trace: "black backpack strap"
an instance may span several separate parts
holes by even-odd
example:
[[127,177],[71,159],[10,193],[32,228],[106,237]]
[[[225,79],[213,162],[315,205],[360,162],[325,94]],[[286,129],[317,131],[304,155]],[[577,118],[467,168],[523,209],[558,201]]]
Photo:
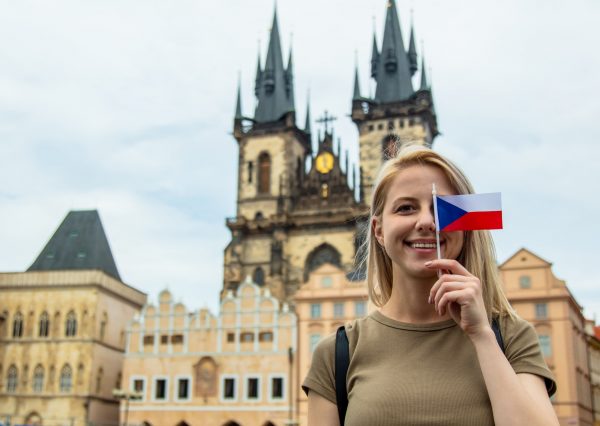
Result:
[[501,349],[504,354],[505,350],[503,339],[500,328],[497,316],[492,319],[492,328],[494,332],[497,342]]
[[346,380],[349,363],[349,344],[344,326],[340,326],[337,331],[336,335],[335,352],[335,379],[336,397],[340,426],[344,426],[345,419],[348,403],[348,398],[346,384]]

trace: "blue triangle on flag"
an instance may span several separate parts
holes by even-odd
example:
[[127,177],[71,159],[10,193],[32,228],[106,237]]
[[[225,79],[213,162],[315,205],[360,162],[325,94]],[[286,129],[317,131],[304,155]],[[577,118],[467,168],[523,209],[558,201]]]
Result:
[[447,226],[453,222],[457,220],[468,212],[446,201],[439,197],[437,197],[437,205],[439,225],[439,230],[443,230]]

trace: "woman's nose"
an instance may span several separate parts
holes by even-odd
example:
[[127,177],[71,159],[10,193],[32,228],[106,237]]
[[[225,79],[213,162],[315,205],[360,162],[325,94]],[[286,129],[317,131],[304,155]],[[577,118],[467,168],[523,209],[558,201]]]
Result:
[[418,231],[424,231],[435,232],[436,227],[435,226],[435,222],[433,213],[428,211],[423,211],[419,216],[416,226]]

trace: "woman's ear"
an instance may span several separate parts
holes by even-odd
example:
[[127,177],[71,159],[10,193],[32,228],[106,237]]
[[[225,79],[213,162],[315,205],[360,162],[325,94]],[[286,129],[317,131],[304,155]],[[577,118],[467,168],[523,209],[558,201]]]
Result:
[[382,230],[381,222],[380,218],[376,217],[372,217],[371,224],[372,230],[375,237],[380,245],[383,246],[384,244],[384,240]]

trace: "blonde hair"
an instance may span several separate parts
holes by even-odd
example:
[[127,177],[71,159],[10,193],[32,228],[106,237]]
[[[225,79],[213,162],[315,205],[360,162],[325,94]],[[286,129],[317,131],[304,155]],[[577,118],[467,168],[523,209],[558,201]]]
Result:
[[[363,249],[364,257],[362,261],[366,266],[366,276],[370,299],[377,306],[382,307],[390,298],[393,284],[392,269],[392,261],[376,238],[372,224],[374,218],[381,218],[390,184],[400,171],[414,165],[426,165],[436,167],[442,171],[457,194],[470,194],[475,193],[472,186],[462,171],[449,160],[433,150],[420,146],[412,145],[403,147],[396,155],[383,164],[373,187],[369,222]],[[457,259],[470,273],[479,278],[482,284],[484,304],[489,317],[503,315],[513,316],[514,312],[503,292],[496,260],[494,244],[489,231],[464,231],[464,241],[462,249]]]

